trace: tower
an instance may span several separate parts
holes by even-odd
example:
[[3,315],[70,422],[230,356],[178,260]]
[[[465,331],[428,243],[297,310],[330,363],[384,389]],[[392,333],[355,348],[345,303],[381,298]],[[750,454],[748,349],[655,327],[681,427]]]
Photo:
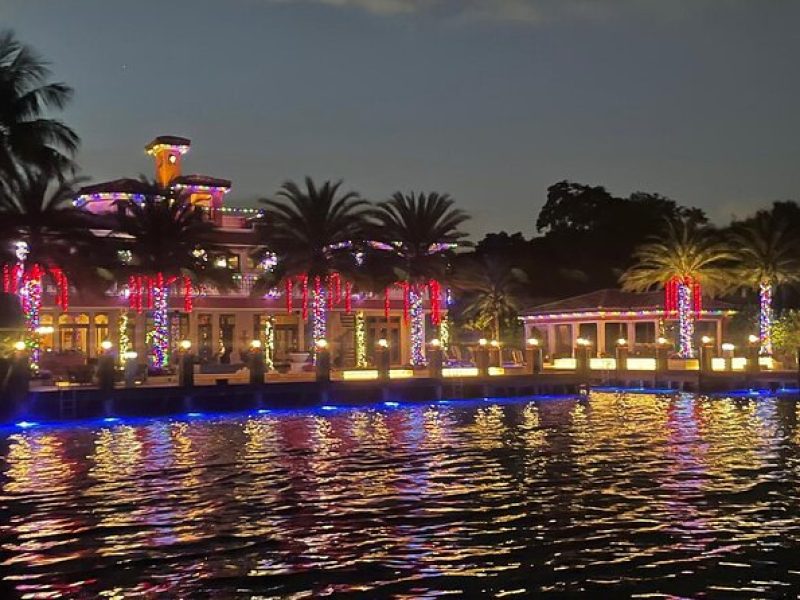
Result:
[[156,178],[159,185],[163,187],[168,187],[173,180],[181,174],[181,163],[182,155],[189,151],[191,143],[189,139],[176,136],[158,136],[145,147],[146,152],[150,155],[154,157]]

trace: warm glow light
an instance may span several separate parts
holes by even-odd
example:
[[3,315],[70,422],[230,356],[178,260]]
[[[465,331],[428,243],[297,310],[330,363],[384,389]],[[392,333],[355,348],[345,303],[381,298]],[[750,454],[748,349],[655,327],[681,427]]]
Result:
[[711,337],[707,336],[702,336],[701,341],[702,343],[706,345],[711,344],[713,340]]
[[52,326],[41,326],[36,329],[36,333],[39,335],[49,335],[53,333],[54,333],[54,327]]
[[111,341],[109,340],[103,340],[101,343],[101,347],[104,351],[108,351],[112,349],[113,345]]
[[[731,359],[732,370],[737,371],[741,371],[745,369],[747,360],[745,357],[736,357]],[[717,371],[722,371],[726,370],[726,365],[727,359],[720,357],[716,357],[712,359],[712,370]]]
[[480,338],[482,339],[479,339],[478,344],[483,347],[484,347],[488,344],[488,340],[484,338]]
[[126,360],[133,360],[138,358],[138,353],[134,351],[128,351],[123,354],[123,358]]
[[728,352],[732,352],[735,348],[734,344],[730,343],[724,343],[720,346],[722,350]]
[[579,346],[588,346],[590,345],[590,341],[588,339],[584,338],[577,338],[576,343]]
[[446,378],[457,377],[474,377],[478,376],[479,372],[477,367],[450,367],[442,369],[442,376]]
[[526,342],[528,346],[530,346],[534,347],[539,346],[540,341],[536,338],[528,338]]
[[377,341],[377,345],[381,348],[387,348],[389,347],[389,343],[387,339],[383,338],[382,338]]
[[414,375],[414,371],[411,369],[391,369],[389,372],[389,379],[399,379],[412,378]]
[[16,342],[15,342],[13,346],[16,351],[24,351],[26,347],[26,345],[24,341],[20,340]]
[[379,374],[377,370],[346,370],[342,372],[342,377],[344,381],[374,380],[378,379]]
[[430,341],[430,346],[433,348],[439,348],[441,347],[441,343],[439,339],[438,339],[435,338]]
[[190,350],[192,346],[192,342],[189,339],[185,339],[181,341],[179,345],[182,350],[186,351]]
[[589,365],[591,370],[612,370],[616,369],[616,359],[612,358],[590,358]]
[[489,367],[488,370],[488,374],[491,376],[505,375],[505,368],[503,367]]
[[617,341],[617,345],[620,346],[626,346],[628,343],[626,339],[624,338],[619,338]]
[[628,371],[656,371],[656,358],[632,357],[627,358],[626,367]]
[[257,350],[261,348],[262,344],[261,340],[257,339],[255,339],[251,341],[250,345],[252,349]]
[[566,357],[564,358],[555,358],[552,363],[552,368],[562,370],[573,370],[577,368],[577,362],[575,358]]
[[657,344],[662,345],[667,345],[669,342],[670,341],[666,338],[662,337],[658,337],[656,341],[657,341]]
[[496,340],[492,340],[490,343],[490,344],[493,348],[497,348],[500,346],[500,342]]
[[324,350],[328,348],[328,343],[326,339],[323,338],[316,340],[315,345],[318,350]]
[[751,333],[748,337],[748,342],[752,344],[755,344],[760,342],[759,336],[752,334]]

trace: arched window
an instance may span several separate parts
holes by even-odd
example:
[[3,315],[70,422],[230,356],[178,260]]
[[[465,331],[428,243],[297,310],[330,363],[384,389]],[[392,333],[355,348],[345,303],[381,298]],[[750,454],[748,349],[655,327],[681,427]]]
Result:
[[101,346],[102,342],[109,339],[109,316],[105,313],[98,313],[94,315],[95,337],[95,346],[94,351],[95,355],[101,354],[102,350]]

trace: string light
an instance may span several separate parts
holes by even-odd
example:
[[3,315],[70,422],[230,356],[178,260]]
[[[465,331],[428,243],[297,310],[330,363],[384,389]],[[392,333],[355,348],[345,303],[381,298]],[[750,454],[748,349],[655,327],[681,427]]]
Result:
[[443,349],[446,350],[449,348],[450,342],[450,328],[449,319],[446,314],[442,319],[439,325],[439,340]]
[[364,368],[368,367],[367,350],[366,319],[363,311],[358,311],[355,316],[354,322],[355,340],[355,348],[356,368]]
[[124,364],[124,356],[132,350],[132,346],[128,330],[129,326],[129,315],[127,311],[123,311],[119,319],[119,342],[118,342],[120,361]]
[[154,327],[151,336],[151,361],[153,366],[157,368],[165,368],[169,360],[169,326],[168,303],[168,289],[162,273],[158,273],[155,279],[155,285],[148,286],[150,301],[152,305]]
[[411,339],[411,363],[415,366],[422,366],[426,364],[424,352],[425,338],[425,318],[422,295],[418,289],[414,286],[408,286],[408,299],[411,327],[410,337]]
[[265,364],[268,371],[274,368],[275,332],[274,324],[271,317],[268,317],[264,322],[264,338],[266,350],[265,355]]
[[690,284],[680,283],[677,290],[678,296],[679,341],[679,354],[681,358],[694,358],[695,353],[693,345],[694,329],[694,325],[693,286]]
[[773,300],[773,287],[770,281],[765,280],[760,283],[759,288],[759,302],[760,306],[759,317],[759,327],[760,347],[759,354],[763,356],[767,356],[771,355],[773,350],[771,336],[771,332],[773,321],[773,310],[772,306]]

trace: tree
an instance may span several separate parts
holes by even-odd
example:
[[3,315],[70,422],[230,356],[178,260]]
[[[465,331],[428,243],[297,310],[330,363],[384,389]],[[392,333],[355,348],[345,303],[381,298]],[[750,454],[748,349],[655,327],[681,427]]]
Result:
[[389,200],[382,202],[370,213],[373,223],[373,239],[379,242],[395,272],[396,280],[404,287],[409,308],[411,332],[411,361],[413,365],[425,365],[424,345],[425,341],[425,315],[423,307],[423,294],[428,288],[434,323],[438,325],[439,293],[440,283],[445,277],[449,260],[453,255],[456,244],[467,235],[458,229],[470,217],[463,210],[453,208],[454,201],[449,195],[436,193],[404,194],[398,191]]
[[712,294],[731,287],[732,280],[731,263],[736,257],[725,242],[707,228],[701,227],[690,218],[667,222],[662,236],[638,248],[633,256],[638,261],[621,276],[623,289],[634,291],[644,291],[659,285],[674,293],[674,300],[666,303],[665,311],[677,310],[679,322],[679,352],[684,359],[694,357],[694,316],[700,303],[702,291]]
[[798,246],[796,240],[789,235],[784,222],[775,220],[770,212],[760,211],[755,217],[744,223],[733,225],[730,245],[735,251],[737,262],[737,281],[758,290],[759,298],[759,323],[760,353],[764,355],[772,355],[772,342],[770,333],[773,321],[773,295],[776,287],[800,281],[800,263],[798,259]]
[[484,254],[482,255],[463,255],[454,263],[453,286],[460,294],[458,305],[461,316],[469,321],[472,328],[491,332],[492,339],[501,340],[501,326],[515,322],[522,300],[525,296],[525,284],[529,283],[526,274],[520,269],[513,266],[508,257]]
[[106,263],[121,283],[127,284],[131,308],[140,311],[152,308],[154,327],[150,333],[152,366],[157,369],[164,368],[169,362],[170,343],[169,334],[169,296],[176,287],[184,294],[184,309],[190,312],[193,290],[206,283],[223,290],[231,285],[231,275],[227,267],[217,267],[211,258],[217,247],[215,240],[216,226],[208,220],[202,208],[192,204],[187,197],[175,194],[169,190],[154,190],[140,202],[120,201],[117,205],[117,219],[110,239],[113,261]]
[[27,340],[34,366],[38,363],[38,334],[45,279],[50,278],[57,287],[56,303],[63,310],[67,310],[70,278],[90,279],[87,275],[93,272],[79,259],[90,254],[96,240],[90,231],[88,215],[74,208],[72,203],[75,193],[75,181],[56,178],[39,171],[29,172],[20,171],[7,178],[4,188],[0,193],[0,235],[2,239],[3,291],[18,295],[25,317]]
[[287,307],[291,308],[293,287],[296,283],[303,287],[303,317],[308,319],[307,300],[310,291],[312,301],[311,322],[314,343],[326,338],[328,307],[341,298],[342,276],[346,279],[344,286],[346,294],[356,266],[354,245],[363,239],[366,202],[355,192],[340,193],[342,182],[325,182],[319,187],[307,176],[304,189],[292,181],[285,182],[274,199],[261,199],[266,207],[259,222],[258,231],[260,247],[254,257],[260,262],[267,258],[276,258],[277,266],[263,277],[262,285],[271,286],[282,284],[286,287]]
[[59,121],[45,116],[47,109],[62,109],[71,100],[72,90],[63,83],[51,83],[47,81],[50,74],[46,63],[41,60],[32,49],[16,40],[12,32],[0,32],[0,181],[19,174],[24,170],[36,169],[51,175],[58,175],[71,171],[72,159],[80,140],[74,131]]
[[785,361],[793,360],[800,346],[800,310],[787,310],[782,312],[778,318],[774,322],[771,333],[773,348],[775,354]]

